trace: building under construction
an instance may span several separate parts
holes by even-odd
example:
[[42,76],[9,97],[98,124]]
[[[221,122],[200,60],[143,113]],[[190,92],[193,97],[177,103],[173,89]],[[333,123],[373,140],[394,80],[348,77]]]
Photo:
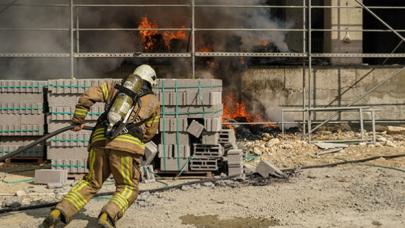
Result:
[[[275,212],[284,210],[271,205],[281,205],[289,209],[289,201],[302,193],[306,198],[291,204],[291,208],[278,219],[253,221],[230,223],[229,227],[241,226],[260,227],[285,224],[289,227],[312,227],[321,220],[326,227],[338,224],[325,217],[306,224],[299,213],[308,210],[323,216],[329,204],[317,212],[308,202],[322,195],[323,188],[306,196],[306,187],[297,186],[297,194],[280,197],[281,203],[250,197],[261,192],[242,196],[245,191],[231,190],[248,185],[268,185],[275,178],[293,178],[302,169],[324,168],[384,159],[366,165],[403,172],[403,157],[405,125],[405,23],[402,19],[405,11],[405,2],[396,0],[135,0],[0,0],[0,163],[0,171],[5,173],[0,182],[0,199],[10,186],[21,182],[5,181],[14,161],[37,161],[46,167],[38,171],[34,182],[64,189],[68,172],[71,178],[88,172],[88,156],[86,149],[92,136],[89,131],[74,132],[66,131],[30,146],[35,141],[53,132],[72,129],[71,122],[78,96],[92,86],[108,81],[120,81],[141,64],[148,64],[157,70],[158,84],[154,90],[161,106],[159,133],[146,147],[141,166],[143,182],[162,180],[166,177],[207,176],[212,183],[205,180],[176,185],[141,191],[146,194],[177,188],[187,191],[190,184],[196,191],[202,187],[208,187],[215,192],[215,186],[226,187],[226,191],[216,193],[224,198],[214,199],[216,194],[207,193],[204,200],[187,209],[187,214],[202,205],[216,204],[196,212],[210,215],[213,210],[221,215],[251,208],[228,197],[250,200],[258,205],[267,202],[263,208],[253,208],[256,214],[246,213],[251,217],[268,217],[268,208]],[[395,210],[383,222],[397,228],[404,216],[403,179],[381,180],[387,172],[373,176],[369,170],[361,170],[359,179],[350,172],[352,167],[326,176],[330,179],[338,178],[339,186],[333,185],[331,190],[344,186],[335,205],[353,205],[356,219],[346,218],[345,210],[336,221],[348,227],[381,226],[381,222],[351,223],[368,210],[377,211],[375,204]],[[52,206],[56,202],[35,204],[19,202],[17,206],[4,197],[0,206],[0,213]],[[147,225],[124,219],[142,227],[177,227],[176,222],[140,215]],[[96,125],[98,118],[106,109],[98,103],[89,110],[86,120],[87,130]],[[182,208],[166,209],[167,201],[156,207],[138,204],[155,216],[166,215]],[[324,172],[306,173],[312,189],[323,181]],[[11,197],[30,199],[29,190]],[[198,219],[189,223],[182,217],[182,224],[205,225]],[[284,216],[292,211],[299,221]],[[270,195],[280,194],[267,186]],[[213,218],[218,227],[228,227]],[[199,194],[184,205],[198,200]],[[347,192],[351,193],[349,202],[344,196]],[[32,218],[25,218],[17,223],[22,224]],[[371,185],[375,179],[383,185]],[[164,197],[158,196],[155,200],[159,203]],[[240,208],[225,211],[235,205]],[[140,201],[146,202],[144,194]]]

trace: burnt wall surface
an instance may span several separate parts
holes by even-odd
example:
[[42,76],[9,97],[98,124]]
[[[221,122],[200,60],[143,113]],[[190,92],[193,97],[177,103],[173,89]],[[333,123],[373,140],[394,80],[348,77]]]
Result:
[[[242,88],[243,98],[248,103],[255,112],[261,112],[265,106],[266,115],[270,120],[277,121],[281,121],[281,108],[302,108],[303,100],[303,77],[304,71],[302,67],[279,67],[275,68],[251,68],[246,71],[242,78]],[[376,69],[361,67],[317,67],[313,69],[313,79],[311,83],[313,91],[311,95],[312,103],[317,107],[326,107],[347,106],[369,91],[379,83],[391,76],[395,72],[401,68],[376,68]],[[366,97],[358,102],[355,106],[370,106],[381,111],[377,112],[377,120],[382,121],[405,121],[405,71],[403,71],[384,84]],[[334,118],[338,120],[358,120],[358,113],[346,112]],[[287,120],[302,120],[302,114],[294,113],[290,113],[285,116]],[[316,120],[324,119],[331,113],[320,112],[315,115]],[[305,68],[306,74],[309,71]],[[368,115],[364,116],[369,119]],[[308,87],[308,79],[306,84]]]

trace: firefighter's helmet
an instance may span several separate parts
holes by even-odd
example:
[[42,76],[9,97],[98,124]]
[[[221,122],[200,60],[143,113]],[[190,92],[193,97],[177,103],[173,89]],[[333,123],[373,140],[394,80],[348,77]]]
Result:
[[135,70],[133,74],[137,75],[144,80],[150,83],[151,86],[153,87],[157,86],[157,78],[155,70],[149,65],[144,64],[139,66],[135,69]]

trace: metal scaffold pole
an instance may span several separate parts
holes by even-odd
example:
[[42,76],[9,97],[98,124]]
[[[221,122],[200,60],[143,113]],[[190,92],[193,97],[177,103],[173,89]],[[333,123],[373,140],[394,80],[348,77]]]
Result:
[[192,54],[191,52],[192,60],[192,78],[194,79],[196,76],[195,56],[195,50],[196,52],[195,43],[195,0],[191,0],[192,19],[191,27],[192,45]]
[[74,78],[75,74],[74,67],[75,58],[74,53],[74,5],[73,0],[70,0],[70,77],[73,78]]
[[308,52],[307,50],[308,56],[308,113],[307,111],[308,119],[308,140],[311,141],[312,118],[312,114],[311,110],[312,106],[312,73],[313,75],[312,68],[312,0],[308,0]]

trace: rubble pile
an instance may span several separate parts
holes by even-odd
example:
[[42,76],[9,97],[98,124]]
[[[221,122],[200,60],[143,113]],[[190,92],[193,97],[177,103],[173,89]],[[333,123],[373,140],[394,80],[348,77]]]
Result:
[[[322,154],[327,149],[323,149],[314,144],[302,140],[300,134],[279,135],[275,137],[267,133],[262,134],[261,140],[242,140],[238,141],[238,147],[244,150],[246,167],[257,166],[261,159],[270,161],[279,168],[290,168],[308,165],[320,164],[336,162],[342,159],[356,159],[368,156],[376,155],[384,153],[401,153],[405,148],[405,134],[390,134],[387,132],[378,132],[376,136],[376,144],[363,142],[357,143],[343,143],[344,147],[338,148],[335,152]],[[358,139],[361,134],[352,131],[342,132],[341,131],[333,133],[329,131],[321,131],[314,134],[314,140],[349,139]],[[366,132],[365,134],[367,138],[372,138],[372,133]],[[246,159],[249,155],[255,157],[255,159]]]

